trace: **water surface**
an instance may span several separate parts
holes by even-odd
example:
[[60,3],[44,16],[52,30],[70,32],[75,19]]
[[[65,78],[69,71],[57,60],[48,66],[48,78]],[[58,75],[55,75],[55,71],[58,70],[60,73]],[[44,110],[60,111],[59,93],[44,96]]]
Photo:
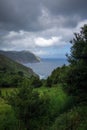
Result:
[[41,59],[41,61],[37,63],[28,63],[23,65],[27,65],[25,66],[32,68],[34,72],[40,76],[40,79],[44,79],[48,77],[52,72],[54,69],[65,64],[69,64],[68,63],[66,59]]

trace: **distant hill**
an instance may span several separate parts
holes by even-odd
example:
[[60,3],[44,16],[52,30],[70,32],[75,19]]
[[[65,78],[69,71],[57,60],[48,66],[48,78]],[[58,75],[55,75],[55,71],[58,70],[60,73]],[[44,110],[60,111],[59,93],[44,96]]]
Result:
[[32,53],[28,51],[4,51],[0,50],[0,54],[7,56],[7,57],[20,63],[29,63],[30,62],[31,63],[40,62],[40,58],[35,55]]
[[3,72],[15,73],[22,72],[25,76],[29,77],[33,76],[37,76],[36,75],[31,68],[26,67],[23,65],[14,61],[11,59],[1,54],[0,55],[0,74]]

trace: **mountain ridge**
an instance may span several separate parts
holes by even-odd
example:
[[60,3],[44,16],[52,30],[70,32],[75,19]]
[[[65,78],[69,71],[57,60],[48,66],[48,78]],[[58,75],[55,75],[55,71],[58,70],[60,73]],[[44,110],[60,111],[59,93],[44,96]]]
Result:
[[0,54],[0,72],[3,70],[14,73],[17,72],[15,73],[19,72],[23,72],[25,76],[29,77],[33,76],[37,76],[33,71],[32,69],[21,64],[9,58],[4,55]]
[[40,62],[40,58],[38,57],[34,54],[32,52],[23,50],[24,51],[6,51],[0,50],[0,54],[4,55],[9,58],[17,62],[22,63],[33,63]]

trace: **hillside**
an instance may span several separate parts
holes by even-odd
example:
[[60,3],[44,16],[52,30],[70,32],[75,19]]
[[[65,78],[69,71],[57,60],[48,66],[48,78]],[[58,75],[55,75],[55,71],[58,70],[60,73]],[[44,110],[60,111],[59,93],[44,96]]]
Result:
[[20,63],[30,63],[28,62],[32,63],[35,62],[39,62],[40,60],[41,59],[32,53],[28,51],[4,51],[0,50],[0,54],[7,56],[7,57]]
[[20,85],[18,84],[23,84],[21,83],[26,82],[26,80],[30,81],[31,77],[38,77],[33,71],[31,68],[26,67],[23,65],[14,61],[9,58],[5,56],[0,54],[0,85],[1,89],[3,87],[16,87]]
[[26,66],[22,65],[21,64],[16,62],[5,56],[0,54],[0,73],[1,75],[7,73],[15,73],[22,72],[23,75],[27,77],[36,76],[36,75],[31,68],[25,67]]

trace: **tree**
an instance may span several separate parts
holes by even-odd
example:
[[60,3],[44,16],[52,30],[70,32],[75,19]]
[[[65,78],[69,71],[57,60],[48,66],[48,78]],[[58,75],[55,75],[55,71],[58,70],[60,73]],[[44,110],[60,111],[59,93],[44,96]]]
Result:
[[[24,85],[15,92],[13,92],[10,96],[9,94],[7,98],[9,103],[13,108],[16,114],[19,121],[19,124],[20,128],[18,129],[22,129],[26,128],[26,130],[37,130],[37,129],[39,130],[39,128],[36,127],[41,127],[38,124],[39,121],[40,123],[43,118],[47,116],[48,110],[49,99],[48,99],[46,95],[46,98],[42,98],[40,97],[38,92],[34,91],[32,87],[28,86],[29,84],[26,83],[28,82],[24,82]],[[42,124],[43,126],[43,121]],[[46,120],[45,121],[46,123]]]
[[71,54],[68,56],[67,54],[68,60],[70,64],[68,71],[66,75],[66,81],[68,88],[68,92],[74,96],[77,97],[78,101],[82,100],[86,100],[85,97],[86,99],[87,85],[87,77],[86,79],[87,75],[87,25],[84,25],[84,27],[82,27],[80,33],[76,33],[73,35],[75,35],[72,41],[71,42],[72,45],[71,50]]
[[35,88],[38,88],[42,86],[42,83],[40,79],[38,78],[40,77],[36,77],[32,76],[31,78],[30,85]]
[[52,80],[49,76],[46,81],[46,86],[48,87],[52,87]]
[[63,84],[65,80],[65,74],[68,68],[69,67],[64,64],[63,66],[59,67],[58,67],[52,71],[51,75],[46,79],[46,81],[45,85],[48,87],[53,87],[54,85],[59,86],[56,84]]

